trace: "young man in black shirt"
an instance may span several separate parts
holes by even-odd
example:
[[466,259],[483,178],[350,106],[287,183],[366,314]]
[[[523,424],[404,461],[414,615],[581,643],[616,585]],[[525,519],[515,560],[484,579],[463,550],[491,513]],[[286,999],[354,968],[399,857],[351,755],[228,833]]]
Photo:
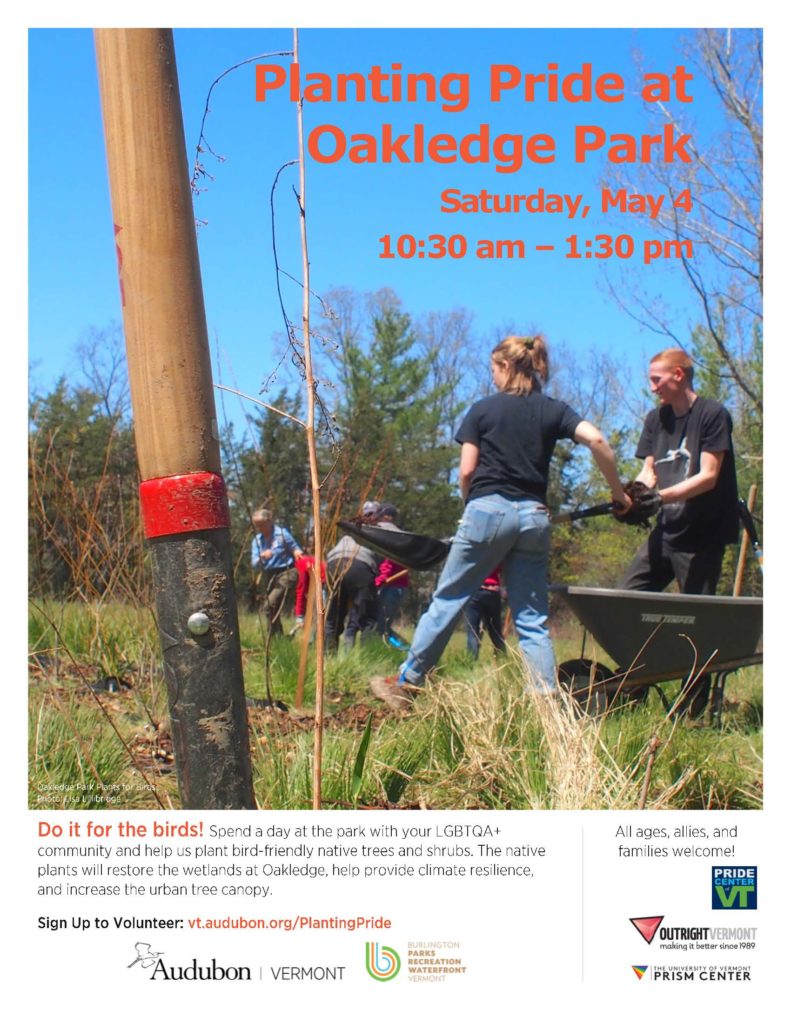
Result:
[[[726,409],[716,401],[699,397],[693,388],[693,360],[680,348],[669,348],[657,354],[649,365],[649,384],[660,405],[647,415],[636,454],[645,461],[637,479],[658,490],[662,505],[657,524],[636,555],[620,583],[620,589],[662,591],[675,579],[684,594],[715,594],[726,544],[738,541],[738,497],[732,441],[732,420]],[[709,681],[705,677],[685,703],[694,715],[702,712],[708,699]]]

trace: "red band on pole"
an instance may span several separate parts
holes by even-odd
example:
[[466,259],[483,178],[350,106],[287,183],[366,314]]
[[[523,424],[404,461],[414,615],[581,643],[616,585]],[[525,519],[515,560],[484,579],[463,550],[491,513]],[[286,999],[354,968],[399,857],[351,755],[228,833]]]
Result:
[[224,481],[221,476],[207,471],[142,481],[140,488],[140,496],[145,537],[149,539],[187,532],[230,527],[230,518]]

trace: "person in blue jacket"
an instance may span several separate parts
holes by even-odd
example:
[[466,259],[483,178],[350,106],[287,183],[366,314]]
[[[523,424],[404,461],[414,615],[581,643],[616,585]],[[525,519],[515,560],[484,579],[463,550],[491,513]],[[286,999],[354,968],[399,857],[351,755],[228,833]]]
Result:
[[254,512],[252,518],[255,531],[251,546],[251,564],[255,576],[257,592],[273,633],[282,633],[281,615],[290,595],[292,599],[298,579],[295,560],[304,556],[303,550],[287,528],[275,523],[274,514],[269,508],[260,507]]

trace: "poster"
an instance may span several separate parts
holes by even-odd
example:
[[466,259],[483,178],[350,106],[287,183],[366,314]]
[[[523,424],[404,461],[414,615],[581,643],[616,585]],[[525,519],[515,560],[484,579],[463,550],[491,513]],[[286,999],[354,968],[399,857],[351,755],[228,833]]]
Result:
[[[89,1019],[106,1012],[131,1021],[153,990],[157,1008],[208,1020],[231,1006],[395,1018],[446,1011],[464,1021],[495,1012],[524,1017],[537,1008],[618,1020],[661,1020],[674,1011],[739,1020],[778,990],[782,913],[779,698],[767,693],[767,764],[752,741],[712,749],[704,763],[680,763],[674,779],[696,793],[687,810],[681,800],[640,812],[640,786],[619,765],[630,799],[582,796],[574,783],[599,748],[582,726],[559,736],[570,776],[544,805],[532,793],[510,811],[463,794],[428,809],[230,812],[149,809],[144,789],[158,773],[109,789],[95,778],[39,784],[15,815],[17,930],[27,954],[46,964],[46,984],[35,987],[41,1017],[88,996],[80,978],[90,978]],[[678,170],[725,124],[713,92],[682,48],[689,30],[631,26],[629,18],[601,27],[355,28],[368,18],[300,33],[301,77],[289,67],[290,29],[179,28],[174,32],[189,166],[193,175],[203,287],[215,369],[237,391],[264,398],[291,384],[271,253],[273,207],[279,264],[299,268],[293,176],[269,198],[278,169],[295,157],[295,97],[306,85],[307,205],[313,289],[318,295],[346,286],[363,295],[389,286],[412,316],[467,308],[474,314],[469,364],[482,377],[499,332],[544,330],[559,352],[606,354],[637,380],[662,342],[653,333],[664,316],[687,333],[702,314],[682,265],[709,266],[688,235],[652,229],[665,214],[689,215],[692,196],[646,186],[642,172]],[[29,39],[29,322],[32,389],[50,394],[60,373],[77,373],[67,351],[92,325],[100,331],[121,315],[92,40],[86,29],[34,29]],[[750,779],[722,810],[720,778],[734,759]],[[298,319],[298,288],[281,276],[288,317]],[[58,810],[59,792],[75,784],[83,806]],[[772,679],[773,616],[768,612],[768,676]],[[152,746],[152,766],[167,764],[169,751]],[[491,788],[488,764],[480,763],[480,788]],[[41,972],[22,968],[19,976],[29,987]],[[76,744],[100,740],[75,728]],[[644,779],[650,753],[636,759]]]

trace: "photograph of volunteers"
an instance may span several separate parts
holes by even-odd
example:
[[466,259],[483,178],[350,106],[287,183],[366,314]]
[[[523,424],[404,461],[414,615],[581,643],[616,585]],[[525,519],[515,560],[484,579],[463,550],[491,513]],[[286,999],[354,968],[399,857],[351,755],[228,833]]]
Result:
[[610,489],[619,514],[625,514],[632,504],[619,479],[614,453],[600,431],[561,400],[547,397],[541,390],[550,377],[547,342],[541,335],[527,337],[509,336],[491,351],[491,373],[497,393],[475,403],[466,415],[455,438],[461,446],[460,486],[466,507],[430,605],[418,624],[407,657],[394,677],[375,676],[370,683],[373,694],[394,708],[405,708],[424,684],[426,675],[437,664],[468,601],[499,564],[530,686],[544,695],[557,690],[555,658],[548,627],[547,571],[550,539],[550,519],[546,503],[549,469],[556,442],[565,438],[587,446]]
[[[337,651],[341,635],[346,648],[353,648],[358,633],[364,637],[376,632],[378,625],[378,608],[376,582],[380,559],[378,555],[345,534],[326,555],[326,578],[329,594],[325,623],[325,639],[327,652]],[[375,501],[366,501],[363,506],[361,521],[370,525],[377,523],[380,504]]]
[[275,523],[274,514],[269,508],[260,507],[253,512],[252,519],[255,532],[251,546],[251,563],[261,604],[273,633],[282,633],[281,615],[289,597],[293,597],[298,578],[295,561],[303,557],[303,550],[287,528]]
[[[661,506],[656,525],[635,556],[618,585],[624,590],[662,591],[675,579],[682,594],[715,594],[726,546],[739,540],[738,494],[732,438],[733,427],[730,413],[718,402],[698,396],[694,389],[694,362],[681,348],[668,348],[651,358],[648,375],[650,387],[659,404],[646,417],[635,455],[644,461],[637,480],[657,490]],[[686,695],[679,709],[697,717],[705,711],[710,689],[710,678],[704,675]]]

